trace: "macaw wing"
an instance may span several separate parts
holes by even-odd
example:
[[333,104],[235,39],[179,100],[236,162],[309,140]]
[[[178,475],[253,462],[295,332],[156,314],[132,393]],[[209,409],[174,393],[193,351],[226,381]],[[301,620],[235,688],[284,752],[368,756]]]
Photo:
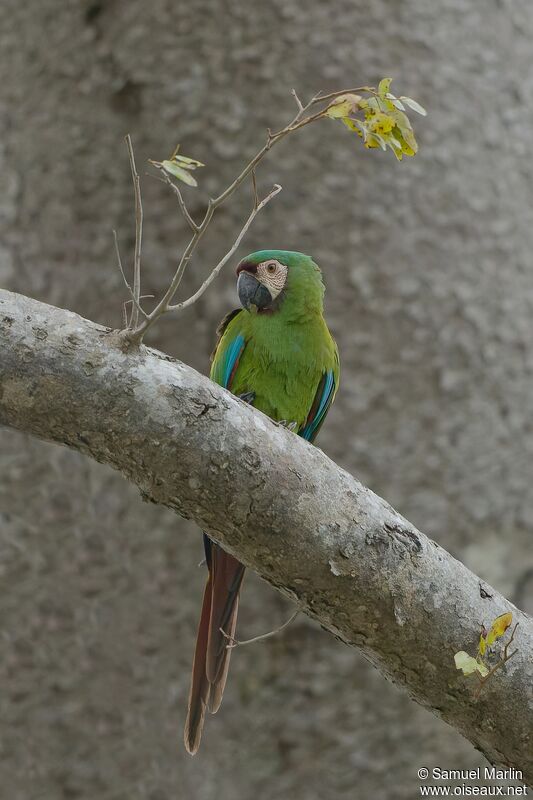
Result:
[[338,381],[338,373],[331,368],[324,373],[319,383],[312,406],[305,423],[297,433],[308,441],[312,442],[316,437],[333,401],[337,389]]
[[231,386],[237,369],[240,357],[244,349],[246,342],[244,336],[237,332],[231,337],[224,336],[230,322],[242,312],[242,309],[235,309],[224,317],[217,329],[217,340],[215,348],[211,356],[211,379],[228,390],[231,390]]

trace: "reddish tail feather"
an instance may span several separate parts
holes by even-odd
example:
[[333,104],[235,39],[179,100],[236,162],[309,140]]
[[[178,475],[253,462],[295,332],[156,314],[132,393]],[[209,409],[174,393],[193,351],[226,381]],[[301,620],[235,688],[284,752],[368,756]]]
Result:
[[227,648],[228,640],[221,630],[233,638],[235,631],[237,617],[239,593],[245,569],[241,563],[205,537],[206,557],[209,572],[204,593],[193,664],[187,716],[184,735],[185,747],[192,756],[197,752],[201,738],[206,709],[215,714],[220,705],[227,677],[231,650]]

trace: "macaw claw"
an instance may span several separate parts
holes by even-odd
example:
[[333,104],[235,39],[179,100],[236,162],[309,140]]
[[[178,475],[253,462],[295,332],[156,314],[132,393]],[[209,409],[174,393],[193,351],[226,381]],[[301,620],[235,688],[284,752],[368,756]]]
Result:
[[286,428],[292,432],[296,433],[298,430],[299,424],[295,421],[280,420],[276,422],[279,425]]
[[254,402],[256,395],[257,394],[253,391],[249,391],[251,392],[246,392],[239,395],[238,394],[239,399],[246,403],[251,404]]

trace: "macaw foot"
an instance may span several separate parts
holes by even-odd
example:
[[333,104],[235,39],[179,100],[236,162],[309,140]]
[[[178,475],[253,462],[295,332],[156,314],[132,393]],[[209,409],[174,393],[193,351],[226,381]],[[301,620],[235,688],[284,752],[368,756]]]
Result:
[[277,421],[278,426],[279,425],[286,428],[292,432],[296,433],[298,430],[298,423],[295,421],[290,422],[286,420],[281,420]]
[[246,403],[251,404],[254,402],[256,395],[257,394],[253,391],[249,391],[251,392],[246,392],[239,395],[238,396],[242,401]]

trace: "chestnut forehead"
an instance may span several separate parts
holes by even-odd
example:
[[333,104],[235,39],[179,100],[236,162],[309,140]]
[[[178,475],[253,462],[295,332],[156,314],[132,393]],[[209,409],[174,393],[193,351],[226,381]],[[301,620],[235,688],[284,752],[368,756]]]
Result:
[[236,273],[238,276],[242,271],[246,271],[255,274],[257,271],[257,267],[258,265],[250,261],[243,261],[237,266]]

